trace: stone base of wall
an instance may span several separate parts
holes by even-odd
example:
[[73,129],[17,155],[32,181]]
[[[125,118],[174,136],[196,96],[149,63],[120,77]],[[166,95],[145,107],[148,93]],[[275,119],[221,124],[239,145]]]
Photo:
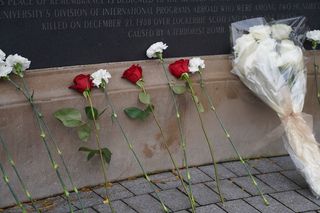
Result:
[[[107,87],[108,92],[124,130],[143,166],[148,173],[173,169],[173,165],[165,148],[159,129],[151,116],[143,122],[139,119],[133,120],[126,115],[123,110],[128,107],[146,108],[138,99],[139,89],[126,79],[121,79],[122,73],[134,63],[139,63],[143,70],[146,91],[151,95],[151,101],[155,107],[155,113],[163,129],[168,144],[178,166],[185,166],[178,124],[175,111],[170,92],[162,66],[156,60],[125,62],[35,70],[28,71],[25,75],[25,79],[30,90],[34,92],[35,105],[44,117],[62,154],[77,188],[100,184],[104,182],[100,159],[96,156],[87,162],[87,153],[78,152],[79,147],[85,146],[97,150],[97,145],[93,133],[87,142],[80,141],[77,135],[77,128],[66,128],[52,115],[56,111],[63,108],[75,108],[82,112],[85,118],[84,107],[89,106],[89,102],[75,90],[68,89],[77,74],[90,74],[100,69],[106,69],[111,73],[112,77]],[[203,75],[207,90],[216,110],[243,158],[251,158],[283,155],[287,153],[280,138],[259,150],[253,150],[254,146],[260,139],[279,125],[280,121],[276,114],[241,83],[237,76],[230,73],[231,67],[228,54],[220,56],[204,56],[206,67],[203,71]],[[38,127],[36,119],[32,108],[21,93],[9,82],[1,79],[0,121],[0,133],[6,143],[11,156],[32,197],[37,199],[58,194],[63,192],[55,171],[52,166]],[[106,166],[109,181],[119,180],[141,175],[142,172],[116,122],[112,126],[111,115],[111,109],[107,99],[102,89],[93,88],[92,93],[93,104],[100,112],[107,107],[106,113],[99,118],[100,129],[99,134],[103,148],[107,147],[113,152],[111,163]],[[178,105],[187,152],[188,161],[189,165],[200,165],[212,163],[208,146],[202,131],[198,114],[189,94],[175,95]],[[195,91],[204,107],[205,111],[202,115],[207,132],[217,161],[230,161],[238,159],[236,154],[226,137],[207,101],[204,93],[199,84],[199,74],[191,76]],[[320,132],[320,107],[317,99],[312,58],[308,63],[308,86],[304,112],[314,115],[314,130],[317,137]],[[27,202],[27,198],[12,168],[2,145],[0,145],[0,160],[14,189],[20,200]],[[14,199],[4,181],[0,181],[0,207],[5,207],[15,203]],[[55,150],[52,142],[48,137],[48,142],[56,162],[60,166],[59,170],[68,189],[72,191],[72,187],[59,156]],[[177,81],[169,74],[172,85],[182,85],[183,81]],[[22,82],[17,76],[11,75],[11,79],[22,87]],[[165,59],[166,66],[178,59]],[[320,61],[320,53],[317,51],[317,60]]]

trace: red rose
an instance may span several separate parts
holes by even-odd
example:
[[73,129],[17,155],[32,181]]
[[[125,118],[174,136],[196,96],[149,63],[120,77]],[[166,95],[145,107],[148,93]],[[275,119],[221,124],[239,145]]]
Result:
[[172,75],[176,77],[177,79],[181,78],[182,74],[185,73],[189,73],[189,67],[188,69],[189,60],[185,60],[181,59],[177,61],[176,61],[173,63],[169,65],[169,69]]
[[138,80],[142,78],[142,68],[138,66],[140,65],[138,63],[137,66],[133,65],[128,69],[124,71],[123,76],[120,78],[125,78],[132,82],[132,83],[136,83]]
[[77,76],[76,76],[73,81],[76,85],[73,85],[68,88],[71,88],[76,89],[81,94],[88,88],[90,92],[91,90],[91,88],[95,85],[92,83],[92,79],[90,79],[90,74],[86,75],[81,74]]

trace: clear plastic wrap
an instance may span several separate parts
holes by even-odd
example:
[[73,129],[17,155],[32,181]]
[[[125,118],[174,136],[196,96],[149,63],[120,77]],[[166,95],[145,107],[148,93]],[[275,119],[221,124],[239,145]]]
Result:
[[320,197],[320,154],[319,145],[315,139],[310,121],[310,116],[302,113],[306,91],[306,85],[307,81],[305,63],[306,58],[303,54],[303,43],[305,39],[305,35],[308,30],[305,17],[302,16],[288,19],[273,21],[268,23],[262,18],[249,19],[231,24],[231,39],[233,42],[234,57],[232,61],[233,68],[232,73],[236,74],[247,87],[274,110],[276,111],[280,119],[285,130],[285,147],[293,160],[297,169],[306,180],[312,192],[317,198]]

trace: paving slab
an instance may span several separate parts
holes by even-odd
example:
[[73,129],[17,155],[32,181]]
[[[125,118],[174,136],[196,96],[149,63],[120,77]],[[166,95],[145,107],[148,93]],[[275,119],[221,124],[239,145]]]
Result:
[[183,211],[177,211],[173,213],[189,213],[189,211],[185,210],[181,210]]
[[[84,207],[85,208],[95,205],[103,203],[104,199],[95,193],[91,190],[86,190],[84,191],[80,191],[78,192],[81,200]],[[70,193],[70,199],[73,200],[72,203],[73,204],[79,209],[81,209],[81,206],[79,201],[76,195],[76,193],[72,192],[74,193]],[[63,197],[65,198],[64,195]]]
[[268,207],[261,196],[258,196],[242,199],[258,210],[263,213],[293,213],[293,211],[289,209],[285,206],[273,198],[267,195],[264,196],[269,203]]
[[[120,182],[120,184],[130,191],[131,192],[136,195],[137,195],[154,192],[153,188],[151,186],[147,180],[143,177],[132,180],[129,180]],[[158,187],[153,184],[155,190],[160,190]]]
[[[222,210],[220,207],[215,204],[212,204],[210,205],[198,207],[196,209],[196,213],[226,213],[226,211]],[[189,209],[190,212],[193,212],[191,211],[193,210]]]
[[[112,202],[112,207],[115,213],[137,213],[133,209],[123,202],[119,200]],[[97,212],[102,213],[110,213],[112,212],[110,207],[109,203],[105,203],[107,204],[102,204],[93,206],[93,207]]]
[[[250,176],[242,176],[244,177],[231,178],[232,182],[233,181],[239,186],[247,192],[248,192],[252,195],[260,195],[260,194],[257,188],[254,184]],[[258,179],[254,177],[253,177],[262,193],[266,194],[267,193],[272,193],[276,191],[263,182]]]
[[308,185],[306,181],[300,173],[296,170],[289,170],[291,171],[286,171],[280,172],[281,174],[285,176],[292,181],[298,185],[302,188],[306,189],[307,187],[308,189]]
[[[163,173],[152,175],[149,176],[150,180],[154,183],[160,188],[164,190],[166,189],[170,189],[175,188],[182,186],[180,179],[181,178],[179,178],[171,172],[167,172]],[[185,182],[186,186],[188,185]]]
[[275,162],[278,165],[284,170],[295,170],[296,168],[290,156],[283,156],[279,157],[273,157],[269,158],[270,160]]
[[301,189],[301,187],[294,183],[289,179],[279,173],[271,173],[267,174],[257,175],[256,177],[263,181],[263,182],[267,184],[275,190],[279,192],[282,191],[287,191],[292,190]]
[[232,213],[259,213],[259,211],[258,211],[254,208],[242,200],[240,198],[239,200],[229,201],[225,202],[225,207],[222,206],[222,203],[218,203],[219,207],[220,207],[227,212]]
[[[130,191],[120,184],[118,183],[108,186],[108,190],[111,202],[112,201],[117,200],[133,196],[134,194],[130,192]],[[101,187],[93,189],[93,191],[105,199],[107,199],[106,196],[106,188],[104,187]]]
[[251,166],[255,166],[253,167],[262,173],[278,172],[282,170],[281,167],[276,164],[275,165],[275,161],[272,161],[267,158],[262,158],[264,159],[256,159],[247,161],[247,163]]
[[[136,196],[129,198],[122,199],[122,201],[138,212],[153,213],[164,212],[164,210],[160,202],[149,194],[144,194],[142,195]],[[163,198],[160,195],[161,199]]]
[[[173,211],[184,210],[192,207],[191,206],[188,196],[183,193],[177,189],[168,189],[170,190],[165,190],[161,191],[158,193],[160,197],[166,206]],[[152,193],[152,196],[156,197],[155,193]]]
[[[226,200],[232,200],[247,197],[249,197],[252,196],[243,190],[233,182],[232,182],[228,180],[220,180],[219,182],[222,195]],[[214,181],[215,182],[210,182],[204,183],[212,189],[217,193],[218,193],[216,182]]]
[[[6,210],[1,211],[1,213],[11,213],[18,212],[22,212],[21,208],[18,206],[13,206],[13,207],[5,209]],[[36,212],[32,206],[27,204],[23,204],[25,203],[22,204],[26,211],[28,212],[30,211],[31,213],[33,209],[34,211],[32,212]],[[11,194],[10,196],[12,196]]]
[[298,193],[304,196],[311,201],[320,206],[320,199],[318,199],[313,195],[309,189],[302,189],[300,190],[296,190]]
[[[243,164],[239,161],[233,161],[235,162],[230,162],[222,163],[223,167],[224,166],[234,173],[239,176],[247,176],[248,174]],[[245,164],[252,175],[259,174],[260,174],[260,172],[254,168],[252,168],[249,164],[245,162]]]
[[[91,208],[86,208],[85,211],[87,213],[96,213],[98,212],[93,209]],[[83,213],[83,211],[81,210],[77,210],[79,211],[75,211],[74,213]],[[62,213],[60,211],[57,212]]]
[[289,208],[296,212],[301,212],[313,210],[318,210],[320,207],[315,204],[300,194],[294,191],[289,191],[285,192],[282,192],[270,194],[270,196],[271,196]]
[[[200,184],[196,184],[192,185],[192,190],[195,201],[196,202],[201,205],[206,205],[214,203],[221,202],[220,197],[219,195],[203,183],[198,183]],[[183,187],[179,187],[178,189],[184,192],[184,188]],[[188,191],[189,192],[190,192],[189,187],[187,187]]]
[[[61,212],[70,212],[69,204],[68,203],[66,199],[65,199],[61,196],[54,196],[56,197],[52,197],[40,200],[37,200],[35,203],[38,209],[42,212],[50,213]],[[75,211],[79,209],[74,206],[72,206],[74,211]],[[71,197],[71,203],[73,204],[74,201]],[[34,212],[36,212],[35,210]]]
[[[226,179],[234,177],[237,177],[237,175],[232,172],[221,164],[217,164],[218,178],[221,179]],[[204,166],[197,167],[203,172],[210,176],[211,178],[215,180],[216,179],[215,174],[215,172],[214,165],[208,165]]]
[[[203,182],[212,181],[213,179],[199,169],[195,167],[191,168],[189,168],[190,177],[191,183],[198,183]],[[186,182],[188,182],[187,175],[187,170],[185,169],[181,169],[180,172],[183,178]],[[175,173],[176,174],[177,174],[176,170]]]

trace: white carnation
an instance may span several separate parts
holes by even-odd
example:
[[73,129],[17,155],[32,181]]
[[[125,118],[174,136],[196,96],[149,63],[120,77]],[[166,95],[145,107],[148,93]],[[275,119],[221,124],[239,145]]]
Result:
[[271,30],[270,26],[258,25],[254,26],[249,28],[249,32],[254,38],[259,40],[264,39],[270,37],[271,31]]
[[308,31],[306,35],[307,39],[311,41],[317,41],[315,42],[320,43],[320,30],[314,30],[312,31]]
[[199,71],[199,67],[204,68],[205,68],[204,60],[202,60],[198,57],[196,58],[192,58],[189,62],[188,69],[189,67],[189,72],[194,73],[198,71]]
[[5,62],[1,61],[0,64],[0,77],[2,77],[6,76],[11,73],[12,69],[12,67],[8,67]]
[[2,62],[5,58],[6,54],[0,49],[0,60],[2,60]]
[[30,62],[28,59],[21,56],[17,54],[13,55],[9,55],[6,60],[6,62],[7,66],[12,67],[14,70],[14,66],[18,63],[22,66],[22,70],[20,71],[24,71],[30,67],[31,60]]
[[157,53],[162,53],[168,46],[162,42],[158,42],[153,44],[147,49],[146,53],[147,57],[152,58],[157,58],[156,52]]
[[101,69],[97,71],[92,74],[91,73],[91,77],[93,80],[94,85],[98,87],[98,89],[101,83],[103,78],[107,85],[109,81],[108,79],[111,78],[111,74],[105,70],[103,69]]
[[290,34],[292,31],[292,27],[285,24],[276,24],[271,26],[272,36],[274,39],[279,40],[288,39]]

